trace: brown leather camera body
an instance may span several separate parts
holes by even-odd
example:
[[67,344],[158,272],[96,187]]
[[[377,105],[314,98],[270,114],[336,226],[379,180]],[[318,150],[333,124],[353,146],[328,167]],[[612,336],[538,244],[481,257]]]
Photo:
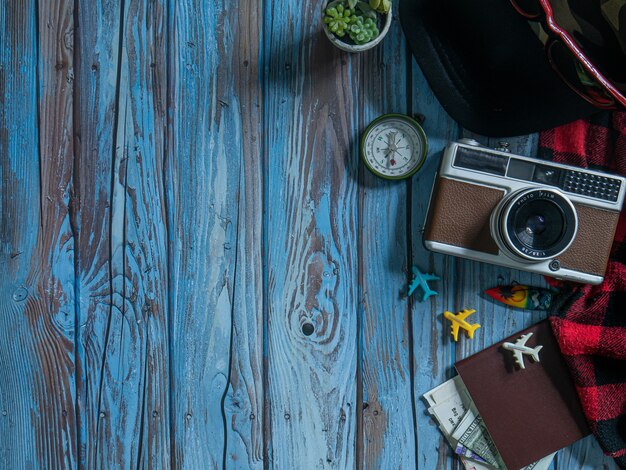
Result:
[[[506,194],[505,190],[439,176],[434,186],[424,232],[424,239],[492,255],[498,255],[500,251],[498,245],[492,236],[490,226],[491,214]],[[611,211],[574,202],[578,218],[578,229],[574,240],[568,249],[557,257],[561,267],[597,276],[604,276],[619,215],[619,211]],[[554,277],[559,277],[557,272]]]

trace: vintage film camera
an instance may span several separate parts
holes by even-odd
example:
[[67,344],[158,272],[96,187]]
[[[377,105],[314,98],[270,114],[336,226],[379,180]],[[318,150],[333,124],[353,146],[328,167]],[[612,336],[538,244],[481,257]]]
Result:
[[583,283],[598,284],[603,280],[624,196],[626,179],[615,175],[514,155],[503,149],[489,149],[470,139],[462,139],[446,147],[431,196],[424,232],[424,244],[430,250]]

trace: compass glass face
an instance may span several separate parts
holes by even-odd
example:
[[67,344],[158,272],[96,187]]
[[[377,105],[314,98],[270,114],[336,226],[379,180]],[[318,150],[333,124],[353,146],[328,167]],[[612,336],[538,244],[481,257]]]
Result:
[[390,116],[375,123],[369,128],[363,140],[362,155],[369,168],[377,175],[388,178],[400,178],[409,176],[417,170],[424,160],[425,143],[423,135],[416,125],[401,117]]

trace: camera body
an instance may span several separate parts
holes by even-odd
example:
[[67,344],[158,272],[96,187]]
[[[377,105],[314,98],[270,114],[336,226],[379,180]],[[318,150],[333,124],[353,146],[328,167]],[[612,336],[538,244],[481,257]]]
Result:
[[424,231],[424,243],[427,248],[434,251],[583,283],[598,284],[603,280],[624,197],[626,178],[590,170],[511,154],[503,149],[489,149],[470,139],[462,139],[447,146],[432,191]]

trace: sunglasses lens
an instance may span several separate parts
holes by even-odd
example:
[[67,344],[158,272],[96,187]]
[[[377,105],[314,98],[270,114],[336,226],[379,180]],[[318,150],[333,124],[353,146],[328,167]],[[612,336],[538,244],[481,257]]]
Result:
[[553,41],[548,48],[548,57],[553,67],[565,82],[582,97],[593,104],[600,107],[610,107],[615,104],[615,100],[582,65],[566,45],[560,41]]
[[539,1],[540,0],[511,0],[511,3],[520,14],[530,19],[539,17],[543,12],[543,10]]

